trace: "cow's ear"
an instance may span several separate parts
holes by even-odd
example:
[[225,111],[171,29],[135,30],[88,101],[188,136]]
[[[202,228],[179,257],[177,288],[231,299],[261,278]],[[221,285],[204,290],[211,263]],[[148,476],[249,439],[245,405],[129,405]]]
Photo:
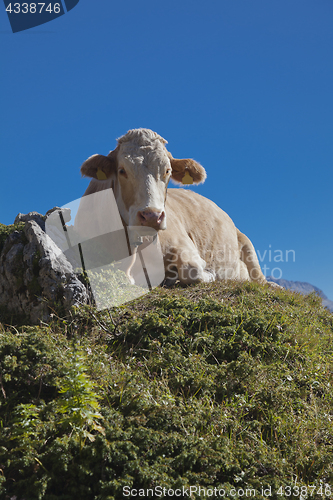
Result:
[[117,159],[115,151],[111,151],[108,156],[96,154],[90,157],[82,164],[81,169],[81,173],[83,176],[90,177],[100,180],[104,180],[108,179],[117,173]]
[[192,159],[177,159],[173,158],[170,153],[169,157],[171,162],[172,172],[171,178],[175,181],[184,184],[199,184],[205,181],[207,175],[205,169],[197,162]]

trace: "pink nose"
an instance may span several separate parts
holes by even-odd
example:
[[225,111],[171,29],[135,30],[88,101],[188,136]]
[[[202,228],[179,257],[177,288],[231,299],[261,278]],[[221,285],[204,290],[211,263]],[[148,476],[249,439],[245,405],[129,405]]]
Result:
[[138,213],[138,218],[140,221],[141,225],[146,226],[159,226],[163,220],[165,216],[165,215],[164,211],[160,212],[153,211],[146,209],[148,210],[140,211]]

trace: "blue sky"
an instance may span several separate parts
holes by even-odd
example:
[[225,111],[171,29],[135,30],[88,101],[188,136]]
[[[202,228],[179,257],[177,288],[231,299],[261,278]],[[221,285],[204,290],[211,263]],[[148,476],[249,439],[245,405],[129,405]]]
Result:
[[55,205],[61,206],[81,196],[89,182],[78,173],[81,163],[93,153],[106,154],[115,147],[116,139],[131,128],[150,127],[169,141],[168,146],[174,157],[191,157],[202,163],[208,174],[205,184],[196,188],[197,192],[211,199],[230,215],[238,228],[251,238],[269,275],[274,268],[275,277],[310,282],[323,290],[333,300],[333,205],[332,196],[333,172],[333,0],[224,0],[199,2],[195,0],[142,1],[80,0],[79,4],[67,14],[51,22],[24,32],[12,34],[4,7],[0,5],[1,168],[0,223],[11,224],[18,212],[26,213],[33,210],[44,213]]

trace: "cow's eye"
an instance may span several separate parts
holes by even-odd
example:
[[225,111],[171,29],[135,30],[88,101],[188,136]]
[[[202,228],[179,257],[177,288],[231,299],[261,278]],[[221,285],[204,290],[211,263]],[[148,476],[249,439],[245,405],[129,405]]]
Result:
[[126,171],[122,168],[121,167],[118,171],[120,175],[127,177]]

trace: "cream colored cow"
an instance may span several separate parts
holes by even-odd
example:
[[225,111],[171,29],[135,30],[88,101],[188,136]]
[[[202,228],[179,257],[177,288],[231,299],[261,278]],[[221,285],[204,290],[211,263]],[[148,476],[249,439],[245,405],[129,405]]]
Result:
[[[128,226],[146,226],[157,229],[164,259],[166,282],[171,284],[178,279],[184,284],[228,279],[249,280],[265,282],[254,248],[250,240],[236,228],[230,217],[214,203],[198,194],[184,189],[166,189],[170,179],[178,183],[202,183],[206,178],[206,173],[203,167],[192,159],[174,159],[165,146],[167,142],[156,133],[148,129],[136,129],[130,131],[118,140],[118,145],[108,156],[94,155],[87,159],[81,167],[82,175],[93,178],[86,191],[85,195],[112,188],[123,223]],[[94,214],[90,214],[91,220],[87,221],[87,212],[82,217],[79,210],[74,223],[81,233],[88,224],[98,224],[98,220],[93,220]]]

